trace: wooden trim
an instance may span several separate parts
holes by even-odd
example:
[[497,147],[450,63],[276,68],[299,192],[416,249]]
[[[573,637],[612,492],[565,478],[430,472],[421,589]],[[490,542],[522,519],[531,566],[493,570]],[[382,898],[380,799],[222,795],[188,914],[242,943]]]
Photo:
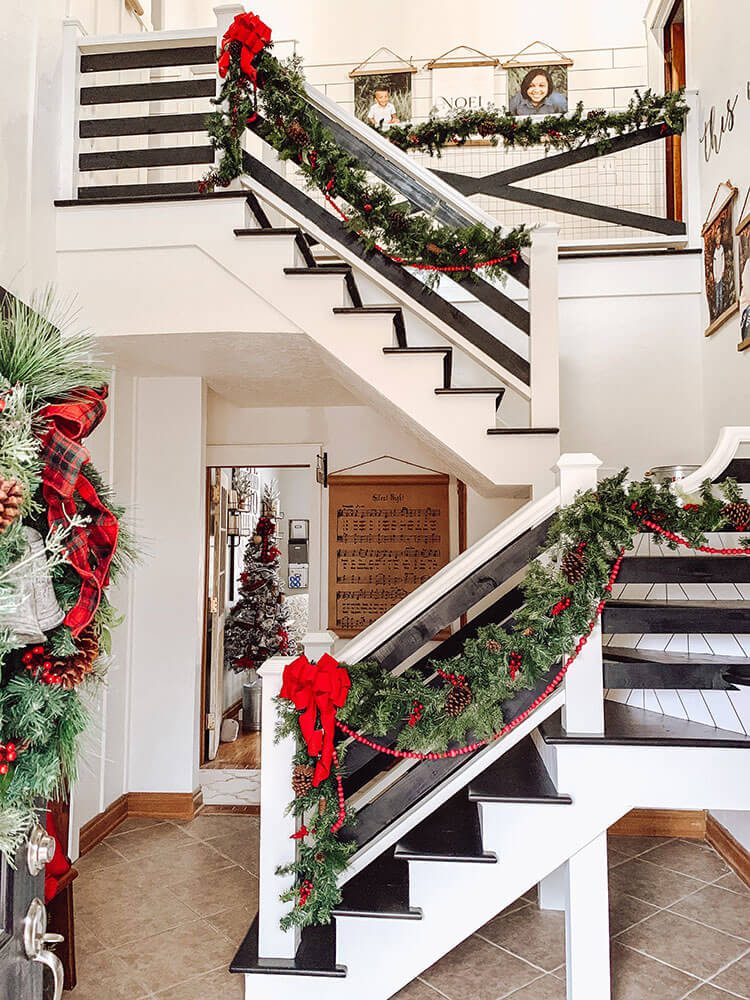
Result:
[[208,759],[208,747],[207,730],[205,726],[208,700],[207,695],[207,686],[209,665],[208,646],[208,635],[209,613],[208,609],[209,587],[210,520],[212,475],[213,467],[209,466],[205,471],[204,487],[205,491],[203,519],[204,531],[203,587],[201,670],[200,686],[199,755],[199,762],[202,767]]
[[134,816],[167,819],[191,820],[202,804],[202,790],[198,789],[193,792],[128,792],[128,816]]
[[455,68],[478,67],[495,67],[499,65],[499,59],[488,58],[477,60],[457,60],[445,62],[440,62],[430,61],[424,68],[431,71],[436,69]]
[[116,829],[128,817],[128,794],[123,794],[104,810],[81,827],[79,833],[79,854],[83,855],[87,853]]
[[198,813],[202,816],[208,815],[227,814],[256,815],[260,814],[260,804],[239,805],[225,804],[211,804],[202,806]]
[[715,849],[722,858],[733,870],[744,883],[750,886],[750,852],[737,841],[729,831],[709,813],[707,817],[705,839],[708,844]]
[[741,352],[747,350],[750,346],[750,338],[746,338],[737,345],[737,350]]
[[417,485],[421,484],[436,485],[449,483],[450,478],[447,474],[439,473],[421,475],[417,474],[411,475],[388,474],[380,475],[342,475],[331,473],[329,477],[329,485],[365,485],[379,486],[391,484],[395,486],[400,485]]
[[[707,230],[718,217],[725,208],[729,204],[738,196],[739,189],[732,184],[730,179],[717,185],[713,200],[709,209],[709,213],[701,229],[701,236],[704,236]],[[716,198],[719,192],[722,187],[726,188],[726,193],[722,201],[716,204]]]
[[739,311],[739,301],[737,301],[719,316],[705,329],[704,334],[705,337],[710,336],[718,330],[734,313]]
[[123,794],[104,810],[81,827],[79,834],[79,857],[89,852],[123,823],[129,817],[148,817],[158,819],[192,820],[202,808],[202,791],[200,788],[192,792],[179,793],[159,792],[131,792]]
[[707,812],[702,810],[638,809],[633,809],[608,829],[613,836],[676,837],[701,840],[706,838]]

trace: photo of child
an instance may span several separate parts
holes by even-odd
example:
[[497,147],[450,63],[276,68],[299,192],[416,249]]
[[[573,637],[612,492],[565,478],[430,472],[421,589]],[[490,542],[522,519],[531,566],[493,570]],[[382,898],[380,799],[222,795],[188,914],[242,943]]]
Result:
[[702,233],[704,244],[704,268],[705,286],[709,318],[706,334],[712,333],[721,326],[727,317],[738,308],[738,297],[735,276],[735,261],[733,241],[732,211],[736,189],[732,188],[723,198],[717,210],[713,210],[709,221],[704,225]]
[[516,116],[544,115],[564,113],[568,110],[568,90],[567,65],[549,65],[532,67],[513,67],[508,70],[508,109],[510,114]]
[[409,121],[412,113],[411,80],[411,73],[401,72],[360,75],[354,78],[355,116],[382,131],[386,131],[393,124]]

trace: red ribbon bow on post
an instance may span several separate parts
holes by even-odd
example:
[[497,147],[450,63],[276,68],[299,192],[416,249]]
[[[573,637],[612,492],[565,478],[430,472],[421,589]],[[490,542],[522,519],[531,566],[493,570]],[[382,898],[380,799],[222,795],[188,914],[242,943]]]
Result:
[[219,73],[222,78],[226,76],[229,69],[231,58],[230,46],[232,42],[238,42],[240,46],[240,68],[242,73],[255,83],[256,79],[256,71],[252,61],[271,41],[271,29],[255,14],[248,12],[236,16],[224,35],[222,40],[218,62]]
[[299,720],[300,729],[310,756],[317,759],[312,784],[316,787],[329,776],[334,755],[334,741],[336,710],[344,706],[351,684],[349,674],[330,654],[325,654],[313,665],[305,655],[300,656],[284,668],[283,679],[280,697],[290,700],[301,713]]
[[40,415],[47,428],[40,436],[44,466],[42,477],[44,498],[48,506],[48,523],[50,528],[64,528],[78,510],[76,495],[87,506],[85,511],[89,523],[73,530],[66,543],[67,560],[82,579],[78,600],[64,619],[75,637],[89,624],[100,603],[102,590],[108,583],[110,565],[117,545],[118,523],[116,516],[101,501],[94,487],[82,471],[91,458],[81,441],[97,427],[106,413],[107,386],[97,390],[86,388],[78,389],[67,402],[42,407]]

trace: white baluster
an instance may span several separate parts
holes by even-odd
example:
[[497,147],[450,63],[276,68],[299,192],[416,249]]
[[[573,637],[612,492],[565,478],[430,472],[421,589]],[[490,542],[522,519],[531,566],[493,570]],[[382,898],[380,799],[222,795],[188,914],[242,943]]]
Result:
[[531,427],[559,427],[559,267],[558,256],[559,226],[552,224],[544,224],[533,230],[530,257],[529,313],[530,317]]
[[[586,643],[567,673],[565,680],[565,702],[563,710],[563,726],[568,732],[583,733],[602,733],[604,729],[603,675],[601,625],[597,622]],[[578,492],[594,488],[597,484],[597,469],[603,464],[595,455],[583,453],[562,455],[558,463],[561,498],[561,505],[571,504]]]
[[61,110],[58,191],[58,198],[66,200],[77,198],[78,161],[79,149],[80,92],[80,42],[86,33],[81,22],[72,18],[65,18],[63,22],[63,38],[61,72]]
[[277,867],[295,861],[296,841],[290,839],[296,829],[296,818],[286,811],[292,796],[291,781],[296,744],[293,734],[276,743],[275,738],[278,710],[274,701],[281,689],[283,670],[295,657],[273,657],[265,662],[259,671],[263,681],[262,696],[260,842],[259,929],[259,956],[266,958],[294,958],[298,938],[293,929],[284,933],[279,926],[280,919],[291,909],[292,904],[282,903],[279,898],[281,893],[293,884],[293,878],[276,876]]
[[564,867],[567,871],[567,884],[565,916],[566,942],[566,995],[569,1000],[603,1000],[610,997],[610,958],[608,892],[607,833],[602,833],[570,858]]

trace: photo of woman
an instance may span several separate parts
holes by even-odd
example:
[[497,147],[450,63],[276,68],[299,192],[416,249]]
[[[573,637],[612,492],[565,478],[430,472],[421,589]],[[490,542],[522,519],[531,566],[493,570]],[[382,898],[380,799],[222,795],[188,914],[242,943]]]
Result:
[[521,67],[515,67],[508,73],[509,114],[516,116],[546,115],[568,112],[567,85],[567,69],[563,66],[546,67],[538,66],[525,70]]

